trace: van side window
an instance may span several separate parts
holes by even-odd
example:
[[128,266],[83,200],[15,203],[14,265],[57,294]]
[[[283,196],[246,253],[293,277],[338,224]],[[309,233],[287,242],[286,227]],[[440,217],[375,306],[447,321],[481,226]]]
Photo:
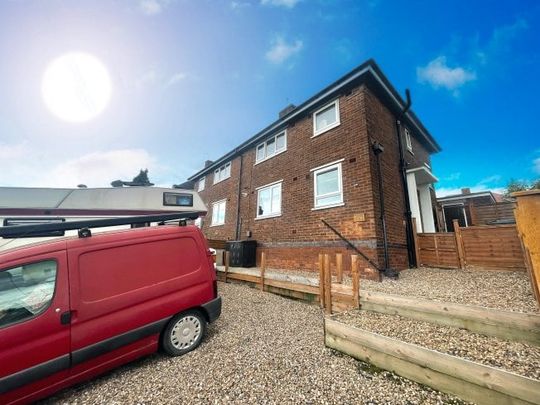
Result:
[[46,310],[51,303],[54,294],[57,271],[57,263],[53,260],[47,260],[0,271],[0,328],[25,320],[40,314]]

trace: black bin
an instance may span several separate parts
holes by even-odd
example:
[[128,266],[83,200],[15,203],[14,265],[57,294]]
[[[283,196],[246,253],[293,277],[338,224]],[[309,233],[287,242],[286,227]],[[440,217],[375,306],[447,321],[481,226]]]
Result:
[[231,241],[227,242],[227,249],[230,254],[230,266],[235,267],[252,267],[256,266],[256,252],[257,242],[254,240],[243,240],[239,241]]

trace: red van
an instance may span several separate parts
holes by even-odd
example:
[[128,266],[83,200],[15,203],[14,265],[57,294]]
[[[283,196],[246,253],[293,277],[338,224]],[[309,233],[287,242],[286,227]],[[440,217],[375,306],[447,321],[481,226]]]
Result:
[[42,398],[75,383],[85,380],[160,348],[170,355],[181,355],[197,347],[203,338],[207,323],[216,320],[221,314],[221,299],[218,295],[213,260],[204,237],[198,228],[194,226],[165,225],[120,231],[97,233],[83,232],[79,237],[65,238],[8,250],[0,254],[0,404],[26,403]]

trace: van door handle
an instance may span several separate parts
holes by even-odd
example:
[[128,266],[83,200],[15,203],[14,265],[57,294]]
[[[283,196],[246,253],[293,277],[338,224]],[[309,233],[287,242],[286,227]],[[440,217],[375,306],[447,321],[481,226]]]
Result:
[[63,313],[62,313],[60,317],[60,323],[63,325],[70,324],[71,322],[72,315],[72,311],[67,311]]

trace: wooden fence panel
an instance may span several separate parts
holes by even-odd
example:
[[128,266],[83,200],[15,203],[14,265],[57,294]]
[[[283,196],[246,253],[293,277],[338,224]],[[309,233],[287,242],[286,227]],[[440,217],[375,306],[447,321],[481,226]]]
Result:
[[227,241],[221,240],[207,239],[208,244],[210,248],[217,249],[226,249],[226,247]]
[[490,204],[482,205],[475,205],[471,206],[471,209],[474,210],[474,219],[475,217],[474,225],[485,225],[497,220],[514,220],[514,214],[515,202],[501,202],[499,203]]
[[[515,225],[498,225],[496,226],[483,226],[459,228],[458,238],[454,232],[440,233],[418,233],[416,237],[418,255],[417,260],[419,265],[431,267],[452,268],[472,268],[479,267],[489,269],[516,270],[525,271],[526,265],[518,233]],[[461,246],[457,245],[457,238],[461,239]],[[462,259],[460,264],[460,254]]]
[[474,266],[490,268],[525,270],[525,265],[524,258],[517,230],[515,225],[500,225],[496,226],[484,226],[461,228],[465,259],[467,266]]
[[417,235],[418,247],[418,260],[420,265],[432,267],[453,268],[459,268],[459,261],[454,233],[421,233]]

